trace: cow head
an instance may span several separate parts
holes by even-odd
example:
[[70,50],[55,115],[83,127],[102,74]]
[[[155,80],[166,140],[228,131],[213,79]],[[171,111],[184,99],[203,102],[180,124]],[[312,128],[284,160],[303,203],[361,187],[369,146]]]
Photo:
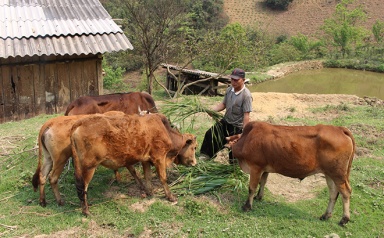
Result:
[[181,164],[187,166],[195,166],[197,162],[196,161],[195,153],[198,144],[197,143],[196,136],[195,136],[191,134],[184,134],[183,137],[184,142],[185,142],[183,147],[182,148],[179,152],[174,161],[175,164]]
[[231,149],[234,144],[238,141],[242,134],[238,134],[234,135],[231,136],[227,137],[226,136],[227,144],[225,144],[225,147]]

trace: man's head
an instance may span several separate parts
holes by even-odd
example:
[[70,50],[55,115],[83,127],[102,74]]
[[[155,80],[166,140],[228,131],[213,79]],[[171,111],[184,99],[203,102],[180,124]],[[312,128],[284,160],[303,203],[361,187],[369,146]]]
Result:
[[245,72],[244,70],[239,68],[235,68],[232,72],[231,76],[230,74],[231,79],[237,80],[240,79],[245,79]]
[[242,89],[244,85],[245,79],[245,71],[241,69],[237,68],[235,68],[230,76],[231,80],[231,84],[235,91],[236,92]]

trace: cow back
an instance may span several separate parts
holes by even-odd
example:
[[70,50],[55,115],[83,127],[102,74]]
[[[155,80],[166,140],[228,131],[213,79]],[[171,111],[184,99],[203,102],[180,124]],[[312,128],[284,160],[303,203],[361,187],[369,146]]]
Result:
[[95,96],[84,96],[77,99],[69,104],[66,110],[65,115],[91,114],[99,113],[104,113],[108,111],[121,111],[127,114],[137,114],[141,111],[157,112],[156,106],[152,96],[147,93],[141,92],[132,92],[128,93],[119,93],[103,95]]
[[232,147],[234,157],[238,158],[240,165],[244,170],[248,172],[254,164],[266,172],[274,172],[282,174],[286,176],[297,178],[303,178],[315,173],[331,171],[336,167],[350,165],[350,159],[354,152],[354,140],[351,134],[346,128],[329,125],[305,126],[287,126],[273,125],[262,122],[250,122],[246,126],[240,139]]

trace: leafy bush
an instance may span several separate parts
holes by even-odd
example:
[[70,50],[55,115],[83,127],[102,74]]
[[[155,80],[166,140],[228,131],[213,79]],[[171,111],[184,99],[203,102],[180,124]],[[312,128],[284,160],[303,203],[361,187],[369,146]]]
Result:
[[123,69],[119,67],[115,69],[103,62],[103,69],[105,73],[103,80],[103,86],[105,89],[112,90],[124,90],[127,88],[126,87],[122,79],[124,71]]
[[296,61],[296,60],[300,59],[300,52],[292,45],[286,42],[283,43],[279,44],[278,44],[271,48],[269,52],[268,51],[268,55],[270,62],[269,66],[270,65],[278,64],[280,63],[292,61]]
[[297,49],[300,53],[298,60],[314,59],[322,57],[323,55],[321,48],[322,48],[323,44],[320,40],[312,40],[308,38],[308,37],[302,34],[298,34],[297,36],[292,36],[290,40],[289,39],[289,43]]
[[379,20],[376,20],[376,21],[372,27],[372,31],[376,41],[378,42],[382,42],[384,38],[384,22]]

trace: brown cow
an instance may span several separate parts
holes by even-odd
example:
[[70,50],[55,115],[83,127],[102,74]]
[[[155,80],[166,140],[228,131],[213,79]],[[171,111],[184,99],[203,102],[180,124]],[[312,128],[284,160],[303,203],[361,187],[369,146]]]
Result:
[[[347,128],[328,125],[306,126],[286,126],[272,125],[267,123],[254,121],[247,124],[241,136],[237,135],[238,141],[232,144],[232,151],[235,158],[237,158],[240,166],[243,171],[250,174],[249,191],[249,196],[243,208],[244,212],[252,209],[253,200],[257,186],[260,182],[260,187],[256,198],[260,200],[263,196],[264,187],[269,173],[278,173],[289,177],[303,179],[308,176],[318,173],[322,173],[325,175],[330,195],[327,209],[320,219],[325,220],[331,217],[333,209],[339,193],[342,195],[343,203],[343,216],[339,224],[344,226],[350,219],[350,213],[349,208],[350,204],[351,188],[349,178],[350,171],[355,149],[355,142],[353,136]],[[236,136],[229,138],[226,139],[231,140],[236,139]]]
[[176,201],[176,197],[170,192],[166,179],[166,167],[173,162],[177,164],[190,165],[194,166],[196,164],[195,151],[197,146],[196,137],[191,134],[181,134],[175,129],[171,128],[169,121],[162,114],[148,114],[143,116],[133,115],[126,115],[123,117],[101,117],[97,115],[80,120],[76,122],[72,129],[71,140],[75,171],[76,185],[78,196],[81,201],[82,209],[83,214],[88,215],[89,211],[87,200],[87,194],[88,186],[98,165],[101,164],[108,168],[115,169],[140,162],[146,162],[154,165],[164,189],[166,197],[171,201]]
[[128,93],[119,93],[103,95],[95,96],[86,96],[80,97],[74,101],[69,104],[64,115],[73,115],[88,114],[103,113],[109,111],[121,111],[127,114],[138,114],[142,111],[147,111],[153,113],[158,112],[154,101],[151,95],[147,93],[143,92],[132,92]]
[[[40,130],[38,138],[39,152],[37,168],[32,180],[34,190],[35,192],[40,185],[39,193],[40,192],[39,204],[44,207],[46,206],[45,191],[45,187],[46,179],[50,173],[49,180],[57,202],[59,205],[63,205],[64,203],[60,195],[58,187],[58,180],[67,162],[72,155],[70,140],[70,131],[74,123],[78,120],[90,116],[88,115],[76,115],[74,116],[61,116],[51,119],[44,123]],[[148,195],[150,195],[149,191],[147,190],[138,177],[134,168],[132,166],[127,167],[137,183],[145,190]],[[121,116],[126,115],[122,112],[112,111],[104,114],[104,115],[115,116]],[[120,176],[117,170],[115,170],[116,179],[120,181]]]

